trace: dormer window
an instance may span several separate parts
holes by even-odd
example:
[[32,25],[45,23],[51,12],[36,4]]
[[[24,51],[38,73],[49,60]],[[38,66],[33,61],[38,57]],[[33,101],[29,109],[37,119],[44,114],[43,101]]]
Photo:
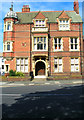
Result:
[[70,30],[69,20],[59,20],[59,30]]
[[45,20],[35,20],[35,27],[45,27]]

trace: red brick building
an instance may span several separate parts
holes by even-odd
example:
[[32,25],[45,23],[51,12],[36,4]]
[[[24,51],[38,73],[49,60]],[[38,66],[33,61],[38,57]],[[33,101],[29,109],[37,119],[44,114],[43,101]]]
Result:
[[74,0],[74,10],[72,11],[37,11],[31,12],[29,6],[30,5],[24,5],[22,9],[22,12],[16,12],[16,14],[13,10],[13,5],[11,6],[10,11],[5,15],[4,22],[4,29],[3,50],[3,55],[5,59],[6,71],[7,73],[11,69],[18,71],[22,71],[24,73],[29,75],[30,72],[33,71],[35,77],[38,76],[46,76],[44,77],[51,76],[64,76],[62,75],[68,76],[73,75],[77,75],[81,76],[83,73],[83,64],[82,66],[83,60],[83,52],[79,52],[83,50],[83,46],[82,23],[83,25],[82,20],[79,14],[79,5],[78,0]]

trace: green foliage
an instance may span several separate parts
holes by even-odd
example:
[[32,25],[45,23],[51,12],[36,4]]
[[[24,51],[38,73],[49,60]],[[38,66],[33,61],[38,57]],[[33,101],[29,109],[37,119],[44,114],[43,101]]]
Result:
[[9,76],[23,76],[25,75],[21,72],[18,72],[11,70],[9,72]]
[[16,75],[16,71],[10,70],[9,72],[9,76],[15,76]]
[[25,75],[21,72],[16,72],[16,76],[23,76]]

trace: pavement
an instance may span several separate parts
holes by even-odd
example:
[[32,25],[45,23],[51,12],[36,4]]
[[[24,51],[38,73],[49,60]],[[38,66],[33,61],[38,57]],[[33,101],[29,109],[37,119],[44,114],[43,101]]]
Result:
[[72,85],[80,84],[84,84],[84,80],[54,80],[52,81],[48,80],[50,81],[47,80],[43,81],[33,80],[31,81],[5,81],[7,82],[0,81],[0,87],[13,87],[24,86],[28,86],[41,85],[56,85],[54,84],[58,85],[56,84],[61,85],[65,84],[63,85],[68,85],[72,84],[70,85],[74,84]]

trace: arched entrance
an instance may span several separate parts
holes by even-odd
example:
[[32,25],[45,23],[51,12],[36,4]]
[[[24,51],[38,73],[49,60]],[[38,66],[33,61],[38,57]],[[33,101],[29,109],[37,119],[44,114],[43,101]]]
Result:
[[35,66],[35,76],[41,75],[45,75],[45,63],[41,61],[38,61]]

